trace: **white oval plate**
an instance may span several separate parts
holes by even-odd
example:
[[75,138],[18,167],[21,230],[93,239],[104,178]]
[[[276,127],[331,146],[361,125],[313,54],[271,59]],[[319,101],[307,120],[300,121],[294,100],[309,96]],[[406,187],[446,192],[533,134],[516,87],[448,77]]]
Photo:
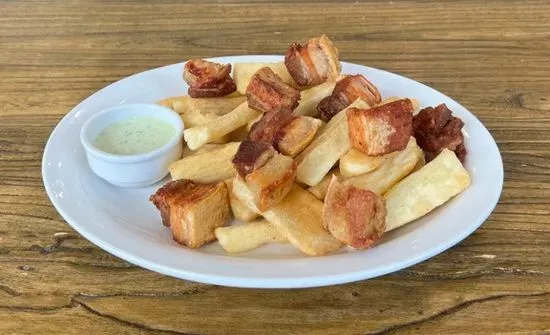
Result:
[[[159,213],[147,199],[162,183],[146,188],[130,189],[118,188],[103,181],[89,169],[79,135],[83,123],[94,114],[108,107],[125,103],[151,103],[166,97],[186,94],[187,87],[182,78],[183,63],[166,66],[137,74],[119,81],[97,92],[82,102],[63,118],[52,133],[45,149],[42,166],[42,173],[47,194],[58,211],[71,226],[86,238],[101,248],[129,262],[160,273],[189,280],[220,285],[242,287],[276,288],[312,287],[350,282],[375,277],[399,270],[434,256],[464,239],[483,223],[495,206],[502,190],[503,168],[499,151],[491,135],[475,116],[452,99],[435,90],[417,82],[385,71],[343,62],[343,73],[364,75],[380,89],[383,97],[396,96],[417,98],[423,107],[446,103],[453,112],[465,122],[464,130],[468,152],[466,167],[472,176],[472,184],[466,191],[423,218],[387,234],[377,246],[369,250],[357,251],[344,248],[337,253],[320,257],[307,257],[291,245],[273,244],[236,256],[228,256],[217,243],[192,251],[173,242],[169,229],[162,226]],[[252,62],[275,62],[283,60],[281,56],[236,56],[215,58],[214,61],[225,63]]]

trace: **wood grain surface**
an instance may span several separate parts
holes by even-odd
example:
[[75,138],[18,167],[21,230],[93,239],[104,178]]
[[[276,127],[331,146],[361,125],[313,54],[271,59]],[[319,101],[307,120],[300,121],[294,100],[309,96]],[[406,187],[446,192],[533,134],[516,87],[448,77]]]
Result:
[[[541,334],[550,332],[550,3],[543,1],[467,1],[456,3],[441,1],[328,2],[234,2],[210,4],[170,1],[30,1],[0,1],[0,334],[412,334]],[[339,46],[342,59],[396,72],[430,85],[454,98],[472,111],[490,130],[500,147],[505,167],[505,187],[494,213],[480,229],[455,247],[423,263],[384,277],[340,286],[293,290],[261,290],[226,288],[183,281],[153,273],[119,260],[86,241],[68,226],[51,205],[42,186],[40,167],[44,144],[56,124],[76,104],[100,88],[134,73],[194,57],[282,53],[290,42],[303,40],[326,32]]]

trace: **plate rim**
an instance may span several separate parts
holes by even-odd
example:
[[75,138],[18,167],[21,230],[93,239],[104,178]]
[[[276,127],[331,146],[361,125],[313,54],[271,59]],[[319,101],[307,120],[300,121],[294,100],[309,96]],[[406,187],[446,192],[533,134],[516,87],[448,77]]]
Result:
[[[246,288],[297,288],[316,287],[347,283],[376,277],[395,272],[421,262],[435,256],[452,247],[470,235],[485,222],[496,206],[500,198],[504,181],[504,174],[502,158],[499,148],[490,132],[472,112],[447,95],[418,81],[396,73],[355,63],[345,62],[341,64],[348,64],[378,71],[404,79],[413,81],[426,89],[432,90],[442,95],[468,112],[475,119],[490,138],[490,144],[494,146],[498,159],[495,166],[498,170],[498,190],[488,202],[492,203],[479,216],[478,222],[473,223],[445,243],[440,244],[403,261],[374,269],[369,269],[352,272],[325,275],[276,278],[255,278],[225,275],[197,273],[183,269],[174,269],[168,266],[153,263],[144,258],[135,255],[104,241],[81,225],[69,214],[65,210],[52,193],[53,191],[49,185],[46,162],[53,138],[60,129],[61,123],[66,122],[78,112],[80,106],[97,95],[133,77],[179,65],[183,65],[185,62],[176,63],[146,70],[120,79],[96,91],[81,101],[60,119],[51,133],[45,145],[41,163],[41,170],[44,186],[51,203],[63,219],[82,236],[100,248],[128,262],[155,272],[182,279],[210,284]],[[240,58],[259,58],[258,62],[262,62],[262,58],[281,58],[281,55],[230,55],[208,59],[213,60],[230,58],[238,60]]]

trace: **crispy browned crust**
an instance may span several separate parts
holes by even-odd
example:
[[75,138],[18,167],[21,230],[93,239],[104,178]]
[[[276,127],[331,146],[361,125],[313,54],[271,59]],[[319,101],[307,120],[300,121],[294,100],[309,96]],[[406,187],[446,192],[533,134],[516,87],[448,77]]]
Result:
[[349,106],[346,100],[340,99],[340,97],[333,97],[332,95],[322,99],[317,106],[317,110],[319,113],[320,117],[323,121],[327,122],[340,111]]
[[182,179],[169,182],[156,191],[156,193],[150,196],[149,200],[157,207],[161,213],[162,221],[163,225],[170,226],[170,210],[172,206],[184,206],[190,203],[193,203],[206,196],[216,188],[217,184],[203,184],[197,183],[191,180],[183,179]]
[[412,133],[412,115],[413,105],[409,99],[402,99],[368,109],[351,108],[347,110],[347,118],[349,129],[349,138],[353,147],[368,155],[374,156],[386,154],[396,151],[403,150],[406,146]]
[[257,141],[246,140],[241,143],[237,152],[232,161],[239,175],[244,178],[247,175],[264,165],[272,157],[277,153],[270,143]]
[[345,77],[337,83],[331,95],[321,101],[317,107],[322,119],[327,122],[341,110],[347,107],[357,99],[360,98],[371,106],[375,106],[381,102],[381,94],[375,86],[362,75],[351,75]]
[[417,140],[418,145],[424,150],[426,161],[430,161],[438,155],[442,150],[446,148],[454,152],[461,162],[464,162],[467,153],[464,144],[464,138],[461,130],[464,124],[462,120],[452,115],[452,111],[443,103],[435,107],[428,107],[420,111],[413,119],[413,127],[414,135]]
[[169,204],[170,200],[175,198],[181,191],[185,191],[193,182],[189,180],[178,180],[167,183],[158,189],[155,194],[151,195],[149,199],[157,208],[161,212],[162,222],[164,226],[170,226],[169,217]]
[[226,64],[224,65],[199,59],[192,59],[185,63],[183,79],[188,83],[189,87],[188,93],[191,97],[196,98],[218,97],[227,95],[232,93],[236,90],[236,86],[233,80],[230,76],[231,68],[231,64]]
[[289,73],[297,84],[301,86],[307,86],[319,84],[323,82],[323,78],[316,72],[315,67],[309,55],[307,45],[301,45],[297,43],[292,43],[287,50],[285,57],[285,65]]
[[253,141],[260,141],[272,143],[274,139],[277,132],[283,127],[296,118],[289,112],[272,112],[270,113],[265,113],[262,118],[253,124],[248,135],[248,138]]
[[188,84],[190,86],[196,88],[210,88],[229,77],[231,70],[231,64],[224,64],[224,65],[200,59],[192,59],[187,61],[184,67],[184,79]]
[[[190,180],[181,179],[169,182],[156,191],[156,193],[150,196],[149,200],[157,207],[161,213],[162,221],[163,225],[170,226],[170,205],[177,202],[182,196],[191,194],[197,197],[198,193],[188,191],[195,189],[199,185]],[[206,191],[206,187],[197,191]]]
[[244,178],[246,184],[254,195],[255,200],[255,204],[259,211],[263,212],[283,199],[290,190],[294,182],[296,174],[297,166],[296,162],[289,157],[279,154],[274,156],[262,167],[255,170]]
[[350,185],[345,185],[339,182],[334,175],[329,186],[323,209],[323,218],[325,226],[333,236],[342,242],[356,249],[363,249],[371,246],[380,239],[384,232],[386,227],[385,223],[386,209],[383,198],[369,190],[360,189]]
[[[224,182],[204,184],[185,179],[168,182],[154,194],[150,196],[150,200],[158,208],[161,213],[163,224],[171,228],[174,240],[191,248],[197,248],[204,244],[214,240],[214,235],[213,230],[204,235],[198,235],[193,231],[197,230],[192,225],[202,224],[202,222],[190,221],[189,214],[192,211],[203,201],[210,197],[216,192],[223,192],[219,195],[224,199],[228,197],[227,188]],[[226,201],[219,204],[219,208],[221,215],[211,220],[216,226],[223,225],[229,214],[229,207],[228,198]]]
[[234,83],[232,78],[228,78],[216,84],[212,87],[208,88],[195,88],[190,86],[188,90],[188,95],[194,98],[206,98],[219,97],[228,95],[232,93],[236,90],[236,84]]
[[300,91],[283,82],[283,80],[268,67],[263,67],[256,72],[251,78],[246,90],[247,101],[250,108],[267,113],[272,112],[290,112],[298,106],[298,102],[300,98]]
[[341,68],[338,58],[338,51],[327,36],[323,35],[319,38],[310,39],[304,46],[296,43],[292,43],[285,54],[285,65],[288,71],[298,85],[303,86],[310,86],[320,84],[328,79],[336,79],[340,72]]

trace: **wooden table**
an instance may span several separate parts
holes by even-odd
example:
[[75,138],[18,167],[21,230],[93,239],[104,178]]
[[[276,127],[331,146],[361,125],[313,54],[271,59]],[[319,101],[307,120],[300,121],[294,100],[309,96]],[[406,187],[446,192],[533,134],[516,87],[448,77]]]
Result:
[[[106,1],[0,1],[0,334],[251,334],[255,333],[384,334],[433,334],[550,333],[550,3],[542,1],[470,1],[457,4],[435,1],[336,2],[287,4],[283,3],[179,4],[171,0],[152,2],[129,0],[116,4]],[[133,73],[195,57],[247,54],[281,54],[291,41],[302,41],[322,33],[328,34],[339,46],[342,59],[392,71],[428,84],[458,100],[477,115],[490,130],[502,152],[505,169],[505,186],[499,205],[485,224],[463,242],[429,261],[384,277],[340,286],[294,290],[266,290],[225,288],[183,281],[144,270],[109,255],[75,233],[56,212],[45,194],[40,171],[42,150],[51,131],[65,113],[96,90]]]

